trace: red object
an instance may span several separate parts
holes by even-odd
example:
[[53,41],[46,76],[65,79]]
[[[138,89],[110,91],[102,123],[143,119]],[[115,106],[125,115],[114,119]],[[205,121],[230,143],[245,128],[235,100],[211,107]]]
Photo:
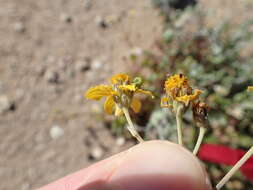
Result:
[[[208,144],[203,144],[200,149],[199,154],[198,152],[198,157],[202,160],[219,164],[231,165],[231,166],[235,165],[236,162],[240,160],[240,158],[247,152],[242,150],[237,149],[233,149],[225,146],[220,145]],[[245,163],[240,169],[240,170],[248,179],[253,180],[253,155],[249,160],[245,162]]]

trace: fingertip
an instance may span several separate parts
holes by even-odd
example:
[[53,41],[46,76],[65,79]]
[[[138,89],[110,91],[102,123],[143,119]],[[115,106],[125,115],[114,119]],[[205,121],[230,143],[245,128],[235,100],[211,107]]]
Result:
[[211,188],[206,177],[207,175],[198,159],[190,152],[181,146],[167,141],[149,141],[140,144],[130,149],[117,169],[111,176],[108,182],[119,189],[126,190],[157,190],[157,189],[161,190],[165,189],[180,190],[184,189],[191,190],[210,190]]
[[181,146],[167,141],[146,141],[148,142],[141,143],[133,147],[128,150],[100,162],[87,168],[63,178],[38,190],[116,190],[169,190],[211,190],[212,188],[208,182],[206,173],[198,159],[190,152]]

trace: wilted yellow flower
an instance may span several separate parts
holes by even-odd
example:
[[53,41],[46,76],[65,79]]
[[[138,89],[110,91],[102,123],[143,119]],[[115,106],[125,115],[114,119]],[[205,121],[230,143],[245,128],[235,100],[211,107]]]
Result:
[[132,108],[133,111],[137,113],[140,111],[141,107],[141,101],[134,97],[135,92],[136,93],[141,93],[149,95],[153,97],[152,92],[141,89],[139,83],[134,82],[136,81],[131,82],[129,76],[125,74],[118,74],[113,76],[110,80],[111,84],[109,85],[99,85],[91,88],[86,91],[85,96],[88,99],[99,100],[103,97],[107,97],[105,102],[104,105],[104,110],[109,114],[113,114],[113,113],[117,116],[122,115],[123,113],[122,109],[123,107],[128,108]]
[[207,127],[208,117],[207,119],[208,115],[209,106],[204,102],[196,101],[198,102],[194,102],[192,106],[192,110],[193,116],[195,122],[198,127]]
[[180,96],[175,98],[176,101],[181,102],[182,102],[186,105],[187,105],[192,101],[193,103],[193,101],[198,99],[200,94],[203,92],[200,90],[195,90],[193,94]]
[[190,102],[197,100],[202,92],[201,90],[193,90],[189,84],[187,77],[182,74],[175,74],[175,75],[168,77],[169,78],[165,81],[165,85],[166,97],[162,98],[161,101],[161,106],[164,107],[173,107],[173,101],[179,102],[185,104],[183,105],[188,106]]
[[249,90],[253,91],[253,86],[248,86],[248,90]]

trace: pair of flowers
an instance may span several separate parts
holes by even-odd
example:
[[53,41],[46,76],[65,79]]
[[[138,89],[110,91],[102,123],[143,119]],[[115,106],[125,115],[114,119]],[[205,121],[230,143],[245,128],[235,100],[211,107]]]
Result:
[[[142,81],[140,77],[136,77],[132,81],[129,76],[121,73],[122,74],[117,74],[110,78],[110,85],[99,85],[88,89],[85,95],[86,98],[95,100],[99,100],[103,97],[107,97],[104,104],[104,110],[109,114],[113,114],[113,113],[117,116],[124,114],[129,124],[128,128],[132,135],[137,138],[138,141],[143,141],[134,126],[130,118],[129,113],[130,107],[134,112],[138,113],[141,108],[141,104],[140,100],[133,96],[138,93],[140,93],[148,95],[154,98],[153,92],[141,89]],[[166,93],[166,97],[161,98],[161,107],[170,108],[175,112],[177,121],[178,131],[178,136],[179,144],[183,145],[182,136],[182,114],[190,107],[192,108],[193,114],[195,120],[197,125],[202,127],[205,125],[207,118],[207,105],[204,103],[199,101],[199,95],[203,92],[200,90],[193,90],[188,81],[187,77],[182,74],[178,74],[168,77],[164,85]]]
[[[142,82],[141,78],[137,77],[132,81],[128,75],[124,74],[117,74],[110,78],[110,85],[99,85],[91,88],[86,92],[85,97],[89,99],[99,100],[103,97],[107,97],[104,105],[104,109],[109,115],[114,113],[117,117],[123,114],[122,109],[123,107],[130,108],[137,113],[141,110],[141,101],[134,97],[134,94],[139,93],[145,94],[150,96],[154,99],[154,95],[149,91],[141,89]],[[198,90],[193,91],[189,84],[188,79],[182,74],[177,74],[167,78],[165,83],[166,97],[161,98],[161,107],[172,108],[175,102],[179,102],[187,106],[195,100],[197,100],[202,91]]]
[[[117,117],[123,114],[122,108],[124,107],[128,109],[130,108],[136,113],[140,112],[141,106],[141,101],[134,97],[134,94],[139,93],[145,94],[150,96],[154,99],[154,95],[149,91],[141,89],[142,82],[141,78],[137,77],[132,81],[128,75],[124,74],[117,74],[110,78],[110,85],[99,85],[91,88],[86,92],[85,97],[89,99],[99,100],[103,97],[107,97],[104,104],[104,108],[105,112],[109,114],[113,114],[114,113]],[[192,102],[193,102],[199,98],[199,96],[202,92],[201,90],[197,90],[193,91],[189,84],[188,79],[182,74],[177,74],[167,78],[165,83],[166,97],[161,98],[161,107],[171,108],[175,108],[175,102],[183,103],[186,107]]]

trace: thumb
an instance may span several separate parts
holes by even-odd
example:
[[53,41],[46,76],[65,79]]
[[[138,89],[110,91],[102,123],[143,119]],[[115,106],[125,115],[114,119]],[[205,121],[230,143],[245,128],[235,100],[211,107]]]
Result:
[[208,180],[206,173],[197,158],[184,148],[176,144],[171,143],[167,141],[148,141],[143,143],[139,144],[128,150],[96,164],[88,168],[66,177],[59,181],[40,189],[41,190],[52,190],[50,189],[59,190],[105,190],[187,190],[210,190],[212,189]]

